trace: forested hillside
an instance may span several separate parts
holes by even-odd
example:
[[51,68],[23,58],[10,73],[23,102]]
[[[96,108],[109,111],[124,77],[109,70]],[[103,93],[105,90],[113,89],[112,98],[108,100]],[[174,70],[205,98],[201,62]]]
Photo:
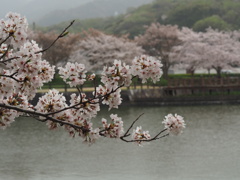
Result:
[[[240,0],[155,0],[153,3],[147,4],[135,9],[129,9],[128,12],[122,15],[112,17],[81,20],[76,20],[75,24],[72,28],[72,32],[78,32],[90,28],[94,28],[103,31],[107,33],[120,35],[125,34],[129,34],[129,37],[133,38],[133,37],[142,33],[145,31],[145,27],[153,22],[158,22],[162,24],[175,24],[181,26],[179,27],[186,26],[192,28],[196,31],[203,31],[210,26],[215,29],[224,30],[229,30],[240,29],[240,21],[238,17],[240,16]],[[47,30],[58,30],[62,29],[67,26],[68,22],[64,22],[62,23],[48,27]]]

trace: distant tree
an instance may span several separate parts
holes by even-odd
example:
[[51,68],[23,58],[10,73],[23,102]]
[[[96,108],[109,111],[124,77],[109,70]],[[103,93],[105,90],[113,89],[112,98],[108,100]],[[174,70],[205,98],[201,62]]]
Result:
[[[49,64],[56,65],[65,64],[68,60],[72,51],[73,51],[74,47],[75,44],[80,37],[78,34],[70,34],[64,38],[61,38],[60,40],[55,43],[55,45],[48,50],[43,53],[43,58],[48,60],[51,63]],[[31,38],[38,42],[40,47],[47,48],[58,36],[58,34],[54,32],[45,33],[41,32],[37,31],[39,32],[34,32],[31,34]]]
[[103,34],[105,33],[95,30],[89,30],[91,31],[82,33],[82,37],[80,41],[76,44],[75,51],[71,53],[70,61],[75,62],[77,62],[85,64],[89,71],[90,70],[97,71],[101,67],[107,65],[112,64],[115,59],[121,60],[124,62],[130,63],[128,61],[133,59],[136,55],[140,55],[143,53],[143,49],[134,42],[130,40],[126,37],[118,37],[111,35]]
[[221,14],[221,10],[217,7],[216,6],[217,3],[210,0],[206,1],[200,1],[194,0],[196,1],[191,0],[188,2],[182,2],[184,1],[179,2],[178,6],[176,6],[176,8],[171,9],[168,14],[167,23],[172,24],[176,24],[180,26],[181,27],[187,27],[191,28],[194,24],[196,22],[200,20],[215,14],[216,15],[217,15]]
[[200,33],[198,33],[186,27],[183,27],[180,32],[179,35],[179,39],[183,42],[177,46],[173,47],[173,51],[175,55],[175,59],[178,59],[180,64],[186,69],[186,73],[188,74],[192,74],[193,75],[196,69],[202,67],[202,62],[207,58],[205,53],[206,49],[205,43],[201,42]]
[[231,29],[231,26],[220,17],[218,15],[215,15],[208,17],[198,21],[193,25],[193,30],[198,31],[204,31],[208,28],[210,27],[214,29],[223,30],[227,30]]
[[167,78],[169,67],[175,63],[171,57],[172,51],[174,46],[179,45],[181,42],[178,36],[179,36],[179,30],[177,26],[167,25],[162,25],[158,23],[152,23],[147,29],[145,33],[142,35],[137,36],[135,39],[138,44],[141,45],[148,55],[154,56],[157,57],[161,57],[161,59],[163,66],[163,76]]
[[227,32],[214,30],[210,28],[209,28],[206,33],[203,34],[203,38],[202,41],[208,44],[206,53],[209,59],[205,62],[205,66],[211,67],[216,70],[217,73],[220,78],[221,75],[221,71],[225,68],[232,68],[232,64],[239,64],[239,60],[240,50],[239,52],[240,47],[240,43],[237,39],[233,38],[233,32],[231,31]]

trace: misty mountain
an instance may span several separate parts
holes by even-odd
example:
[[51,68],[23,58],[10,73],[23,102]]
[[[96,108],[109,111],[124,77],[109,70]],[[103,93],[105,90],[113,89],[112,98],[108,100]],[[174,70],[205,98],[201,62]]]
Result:
[[27,17],[28,21],[31,22],[35,21],[43,17],[44,15],[57,10],[65,10],[79,6],[92,1],[94,0],[40,0],[14,0],[8,1],[4,0],[0,0],[1,5],[0,8],[0,19],[4,17],[5,16],[7,12],[11,11],[12,12],[16,12]]
[[133,7],[133,8],[138,6],[152,2],[154,0],[94,0],[83,4],[66,10],[66,8],[63,10],[59,9],[46,14],[46,15],[41,18],[40,19],[35,21],[38,25],[45,26],[60,23],[60,22],[75,19],[86,19],[100,17],[105,17],[112,16],[124,13],[126,12],[128,8]]

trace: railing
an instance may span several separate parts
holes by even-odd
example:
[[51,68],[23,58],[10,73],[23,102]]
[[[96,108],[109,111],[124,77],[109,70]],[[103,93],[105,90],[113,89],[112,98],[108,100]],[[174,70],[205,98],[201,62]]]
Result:
[[240,78],[238,77],[224,77],[220,78],[214,77],[205,77],[203,78],[173,78],[168,80],[168,85],[166,86],[173,87],[199,87],[218,86],[229,86],[227,87],[236,86],[240,86]]

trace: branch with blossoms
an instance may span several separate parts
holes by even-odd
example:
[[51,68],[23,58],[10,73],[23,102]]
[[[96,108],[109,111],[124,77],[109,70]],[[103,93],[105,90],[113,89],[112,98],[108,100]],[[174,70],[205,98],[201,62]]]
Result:
[[[74,63],[68,62],[65,67],[58,67],[60,77],[71,87],[76,89],[76,93],[72,93],[68,102],[64,94],[55,89],[51,89],[41,97],[35,105],[31,104],[31,100],[35,97],[38,89],[42,87],[44,83],[50,82],[53,78],[55,73],[55,67],[50,65],[48,61],[42,59],[42,53],[52,47],[57,40],[63,37],[67,34],[67,30],[73,23],[73,22],[45,49],[42,50],[35,41],[27,40],[27,21],[18,14],[14,13],[8,13],[5,20],[1,20],[0,31],[1,39],[8,39],[2,42],[0,49],[0,61],[4,66],[0,71],[0,128],[4,129],[8,127],[20,116],[31,117],[47,124],[49,129],[55,129],[61,126],[73,137],[79,136],[83,138],[83,141],[92,144],[100,137],[117,138],[125,142],[132,142],[141,145],[145,142],[157,140],[167,136],[171,133],[176,135],[180,134],[185,126],[182,116],[169,114],[165,118],[163,122],[165,128],[155,135],[151,137],[148,131],[143,131],[141,126],[134,128],[135,123],[139,120],[140,115],[130,126],[125,133],[122,118],[115,114],[110,114],[110,123],[106,118],[101,119],[102,127],[95,127],[92,120],[97,118],[97,114],[101,109],[100,105],[104,105],[108,106],[109,111],[113,108],[117,108],[122,104],[121,92],[121,88],[125,86],[130,86],[134,78],[140,78],[144,84],[149,78],[155,83],[160,80],[162,73],[161,69],[162,65],[160,61],[144,55],[134,58],[131,65],[128,65],[119,60],[114,60],[113,65],[104,67],[101,76],[101,83],[96,85],[95,74],[88,75],[84,64]],[[94,89],[91,96],[84,93],[81,89],[87,81],[92,81],[94,85]],[[128,139],[132,133],[131,139]]]
[[169,135],[170,134],[178,135],[178,134],[182,133],[183,128],[185,128],[185,123],[182,116],[175,114],[176,115],[168,114],[162,122],[165,126],[166,127],[154,136],[152,138],[149,133],[149,131],[143,131],[141,126],[140,126],[133,130],[132,137],[132,139],[130,140],[125,139],[129,136],[130,136],[129,132],[133,127],[133,126],[139,119],[143,114],[142,114],[134,121],[133,122],[129,128],[120,138],[122,140],[126,142],[132,142],[136,143],[141,146],[143,142],[148,142],[160,139],[165,137]]

